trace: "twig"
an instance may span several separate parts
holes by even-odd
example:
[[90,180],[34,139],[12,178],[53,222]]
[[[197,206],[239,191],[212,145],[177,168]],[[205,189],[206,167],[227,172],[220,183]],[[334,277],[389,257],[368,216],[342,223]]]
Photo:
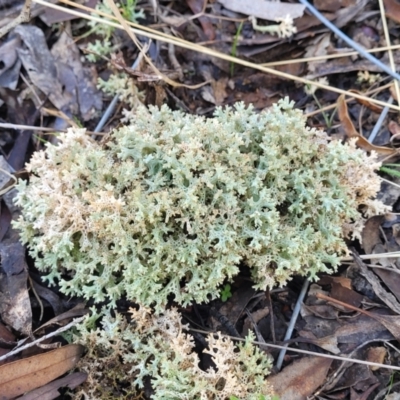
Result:
[[4,27],[0,29],[0,38],[7,34],[9,32],[14,28],[19,25],[26,22],[29,22],[31,17],[31,8],[32,0],[25,0],[25,1],[24,5],[19,15],[15,19],[5,26]]
[[[391,43],[387,22],[383,0],[379,0],[380,11],[381,15],[382,25],[384,33],[386,44],[390,47]],[[396,67],[394,59],[392,50],[390,49],[389,48],[388,53],[389,61],[391,70],[396,73]],[[394,81],[396,96],[398,101],[400,101],[400,95],[399,84],[397,80]]]
[[41,342],[69,329],[84,320],[86,316],[84,316],[74,320],[70,323],[60,328],[55,331],[40,338],[32,342],[17,348],[14,350],[0,357],[0,361],[2,361],[26,349],[36,345]]
[[[396,258],[400,257],[400,251],[395,251],[397,252],[379,253],[373,254],[359,255],[360,258],[364,260],[372,259],[387,258]],[[352,257],[343,257],[342,256],[341,261],[354,261],[354,258]]]
[[[21,130],[32,130],[46,132],[52,133],[54,134],[60,132],[67,132],[67,130],[57,130],[53,128],[43,127],[33,126],[29,125],[25,125],[8,123],[0,123],[0,128],[8,129]],[[98,132],[86,131],[86,134],[102,135],[106,135],[106,133],[100,132]]]
[[[383,110],[378,119],[368,139],[370,143],[373,143],[389,111],[389,108],[386,106]],[[387,45],[391,45],[389,32],[386,19],[383,1],[379,0],[380,10],[382,22],[383,29]],[[389,48],[388,53],[391,70],[395,72],[396,68],[394,60],[393,53]],[[397,80],[395,80],[394,83],[396,95],[398,100],[400,99],[400,95],[399,84]],[[392,104],[394,99],[390,96],[388,103]]]
[[[368,138],[368,140],[371,144],[374,141],[389,111],[389,107],[386,106],[382,111],[375,125]],[[391,96],[388,101],[388,103],[392,104],[394,100]],[[398,86],[397,84],[396,87]]]
[[[305,278],[301,291],[299,295],[295,306],[293,312],[289,325],[284,338],[285,341],[290,339],[292,335],[296,321],[300,312],[301,306],[309,286],[309,280]],[[276,365],[276,367],[279,371],[281,369],[284,358],[288,344],[280,351]]]

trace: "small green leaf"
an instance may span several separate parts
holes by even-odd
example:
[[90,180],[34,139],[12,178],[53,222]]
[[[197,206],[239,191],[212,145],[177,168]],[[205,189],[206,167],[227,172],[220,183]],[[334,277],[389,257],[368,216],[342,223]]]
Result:
[[400,164],[392,163],[385,163],[383,167],[391,167],[400,168]]
[[226,284],[221,291],[221,299],[224,303],[225,302],[232,296],[231,290],[231,286],[230,284]]
[[400,172],[396,170],[390,169],[392,168],[380,167],[380,171],[388,174],[394,177],[400,178]]

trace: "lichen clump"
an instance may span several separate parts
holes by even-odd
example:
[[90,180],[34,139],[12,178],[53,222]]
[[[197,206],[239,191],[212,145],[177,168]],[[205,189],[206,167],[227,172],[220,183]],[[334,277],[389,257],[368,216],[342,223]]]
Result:
[[70,129],[68,133],[60,136],[60,142],[34,154],[26,169],[32,173],[29,186],[22,180],[18,185],[17,203],[22,207],[22,216],[16,224],[39,269],[48,273],[46,277],[51,283],[57,278],[63,292],[99,301],[109,300],[112,304],[123,295],[140,304],[163,310],[171,293],[177,303],[185,305],[193,301],[202,302],[217,297],[219,285],[238,274],[240,263],[249,266],[256,288],[263,289],[284,283],[296,273],[314,278],[319,271],[328,272],[327,262],[334,268],[347,250],[344,239],[347,234],[359,235],[364,220],[361,210],[367,215],[387,210],[380,202],[372,199],[380,188],[379,178],[374,171],[378,166],[374,155],[368,156],[353,145],[331,141],[324,132],[306,127],[304,116],[285,99],[261,115],[239,103],[233,108],[217,109],[213,118],[207,119],[171,110],[164,105],[161,109],[140,107],[132,114],[130,123],[113,131],[109,138],[101,143],[95,142],[81,129]]
[[74,398],[105,399],[120,398],[123,391],[132,398],[135,393],[139,396],[141,389],[150,383],[154,391],[150,397],[154,400],[202,400],[227,400],[232,396],[242,400],[271,400],[273,389],[266,380],[271,368],[271,361],[265,354],[252,344],[255,335],[250,334],[243,343],[239,343],[237,347],[229,338],[211,334],[207,336],[208,348],[202,351],[211,355],[213,366],[203,370],[199,367],[200,359],[194,349],[194,340],[190,334],[185,333],[187,327],[181,324],[181,318],[176,309],[166,310],[157,316],[142,306],[139,310],[131,309],[132,322],[128,323],[127,319],[120,314],[113,318],[108,310],[104,310],[101,322],[101,328],[90,329],[90,320],[79,326],[75,342],[83,344],[89,349],[88,353],[80,362],[79,369],[88,373],[88,380],[76,394]]

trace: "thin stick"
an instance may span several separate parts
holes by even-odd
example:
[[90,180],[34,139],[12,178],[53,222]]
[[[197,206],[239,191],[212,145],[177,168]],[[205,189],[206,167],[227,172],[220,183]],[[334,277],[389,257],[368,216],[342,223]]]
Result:
[[40,338],[32,342],[17,348],[14,350],[0,357],[0,361],[2,361],[26,349],[36,345],[41,342],[57,335],[60,333],[65,331],[76,325],[85,319],[86,316],[83,316],[74,320],[68,324],[63,327],[60,328],[55,331]]
[[[285,341],[291,339],[296,322],[301,309],[302,304],[309,286],[310,281],[307,279],[305,279],[303,285],[292,314],[284,339]],[[288,347],[280,351],[276,365],[278,372],[282,367],[283,361]]]
[[[380,11],[381,15],[383,29],[385,37],[386,44],[389,46],[391,45],[390,37],[385,13],[384,5],[382,0],[379,0]],[[390,66],[392,70],[392,71],[396,72],[396,66],[394,60],[393,53],[391,49],[389,49],[388,52]],[[394,81],[397,100],[400,101],[400,94],[398,80]]]
[[[67,132],[67,130],[57,130],[53,128],[44,127],[40,127],[28,125],[24,125],[8,123],[0,123],[0,128],[8,129],[21,130],[29,130],[47,132],[55,134],[59,132]],[[86,131],[85,133],[89,135],[96,135],[103,136],[107,134],[103,132],[98,132]]]
[[[370,260],[374,259],[385,258],[399,258],[400,256],[400,251],[398,251],[394,252],[382,253],[373,254],[359,255],[360,258],[364,260],[366,260],[370,259]],[[341,261],[354,261],[354,258],[352,257],[345,257],[341,258]]]

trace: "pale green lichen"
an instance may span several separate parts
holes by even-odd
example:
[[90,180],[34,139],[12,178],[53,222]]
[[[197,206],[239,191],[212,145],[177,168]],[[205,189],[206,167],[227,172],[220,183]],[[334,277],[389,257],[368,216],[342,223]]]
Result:
[[124,398],[122,393],[133,398],[135,394],[139,395],[147,381],[153,389],[152,400],[227,400],[233,395],[242,400],[272,399],[273,391],[266,379],[271,370],[271,361],[265,354],[253,345],[254,335],[250,334],[237,348],[229,338],[211,334],[207,336],[208,348],[202,351],[211,355],[214,366],[204,371],[199,367],[200,359],[194,349],[194,340],[190,334],[185,333],[187,326],[181,324],[179,313],[174,309],[166,310],[158,316],[153,315],[148,309],[142,307],[137,310],[131,309],[132,320],[129,324],[127,319],[118,313],[114,319],[106,309],[102,315],[101,328],[92,329],[90,318],[87,323],[79,326],[75,342],[85,345],[88,349],[88,353],[80,362],[77,368],[88,373],[88,380],[75,395],[75,399],[103,399]]
[[374,171],[380,164],[350,143],[331,142],[324,132],[305,127],[305,117],[285,99],[270,110],[259,114],[239,103],[234,108],[217,108],[214,118],[207,119],[169,110],[165,105],[161,109],[140,107],[132,114],[130,123],[115,130],[102,145],[90,139],[83,130],[73,129],[60,137],[60,142],[34,154],[26,169],[32,173],[29,184],[19,181],[17,203],[22,207],[22,216],[16,224],[39,269],[48,273],[46,279],[53,283],[56,278],[64,293],[83,296],[98,302],[108,300],[113,303],[124,295],[130,300],[162,311],[170,295],[179,303],[185,305],[193,301],[202,302],[218,297],[220,284],[238,274],[241,262],[249,267],[256,288],[260,289],[286,283],[295,273],[315,278],[318,272],[329,272],[328,264],[335,267],[347,250],[344,238],[348,233],[358,237],[364,221],[361,208],[367,215],[387,211],[380,202],[371,200],[379,190],[380,182]]
[[107,81],[99,78],[97,88],[102,90],[105,93],[113,96],[117,95],[120,101],[134,109],[142,104],[144,100],[144,93],[140,92],[135,84],[134,79],[128,76],[124,72],[119,74],[112,74]]
[[[112,16],[113,12],[107,1],[98,1],[95,7],[95,11],[91,14],[97,19],[90,20],[88,23],[92,30],[88,33],[93,33],[102,38],[102,40],[96,40],[87,44],[87,49],[89,52],[86,57],[90,62],[95,62],[104,57],[119,49],[118,41],[114,40],[114,35],[115,27],[106,23],[112,19],[104,17],[104,15]],[[141,9],[137,11],[136,6],[137,0],[127,0],[121,4],[117,3],[115,4],[120,10],[125,20],[137,23],[138,19],[145,18],[144,11]],[[113,46],[112,42],[117,42]]]

